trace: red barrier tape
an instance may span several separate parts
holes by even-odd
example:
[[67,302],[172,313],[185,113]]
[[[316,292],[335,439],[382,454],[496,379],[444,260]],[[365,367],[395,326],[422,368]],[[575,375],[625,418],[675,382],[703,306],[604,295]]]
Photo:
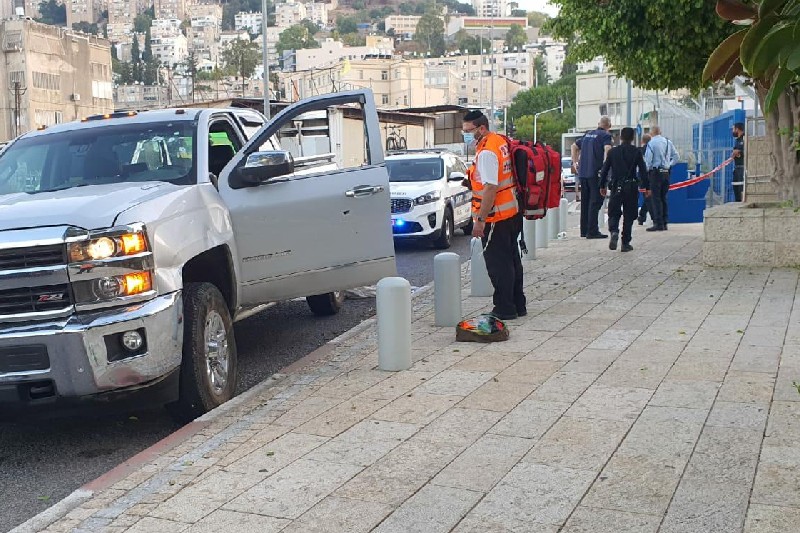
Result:
[[[706,173],[684,181],[670,185],[669,190],[674,190],[691,186],[704,180],[708,178],[735,160],[731,157],[723,162],[719,165],[710,171]],[[645,192],[645,189],[639,189],[639,192]]]

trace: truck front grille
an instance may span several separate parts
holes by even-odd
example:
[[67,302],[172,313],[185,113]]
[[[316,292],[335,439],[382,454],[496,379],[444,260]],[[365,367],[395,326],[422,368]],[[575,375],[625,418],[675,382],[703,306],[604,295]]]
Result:
[[61,244],[56,245],[38,246],[22,248],[13,248],[0,250],[0,271],[28,268],[37,267],[44,267],[60,265],[66,263],[65,250],[65,245]]
[[68,309],[73,304],[70,290],[67,284],[4,290],[0,290],[0,315],[13,315],[29,313],[51,312]]
[[412,200],[408,199],[404,199],[391,199],[391,213],[393,214],[406,213],[411,211],[412,207]]

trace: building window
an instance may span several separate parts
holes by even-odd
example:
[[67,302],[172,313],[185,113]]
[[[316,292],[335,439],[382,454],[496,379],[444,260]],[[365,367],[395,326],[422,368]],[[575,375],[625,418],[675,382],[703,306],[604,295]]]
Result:
[[384,105],[388,105],[389,103],[389,97],[387,94],[383,94],[382,97],[382,104]]
[[478,93],[478,88],[473,88],[472,91],[474,93]]
[[388,80],[388,71],[381,71],[381,80]]
[[362,80],[364,79],[364,72],[363,70],[359,70],[359,79]]
[[32,74],[34,88],[57,91],[60,90],[60,75],[33,71]]

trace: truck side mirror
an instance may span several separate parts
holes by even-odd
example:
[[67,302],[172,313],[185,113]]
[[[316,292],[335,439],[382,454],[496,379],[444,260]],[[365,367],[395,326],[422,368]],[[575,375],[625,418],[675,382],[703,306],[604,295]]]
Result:
[[456,171],[454,171],[450,173],[448,180],[449,181],[456,181],[460,182],[467,178],[466,177],[464,173]]
[[294,172],[294,161],[290,152],[286,151],[263,151],[253,153],[248,156],[243,166],[239,168],[238,172],[242,182],[246,186],[258,185],[269,181],[275,178],[286,176]]

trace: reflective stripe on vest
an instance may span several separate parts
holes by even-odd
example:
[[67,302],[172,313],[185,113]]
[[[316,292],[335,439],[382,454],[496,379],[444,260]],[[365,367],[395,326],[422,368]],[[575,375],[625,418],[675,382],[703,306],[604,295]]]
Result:
[[478,181],[475,177],[478,155],[483,150],[491,150],[496,156],[499,164],[498,187],[493,206],[486,220],[489,224],[510,218],[517,214],[519,208],[515,193],[515,186],[512,169],[511,154],[505,139],[496,133],[491,132],[480,140],[476,148],[475,164],[470,168],[469,177],[471,182],[473,195],[472,207],[473,215],[477,215],[482,201],[484,185],[482,181]]

